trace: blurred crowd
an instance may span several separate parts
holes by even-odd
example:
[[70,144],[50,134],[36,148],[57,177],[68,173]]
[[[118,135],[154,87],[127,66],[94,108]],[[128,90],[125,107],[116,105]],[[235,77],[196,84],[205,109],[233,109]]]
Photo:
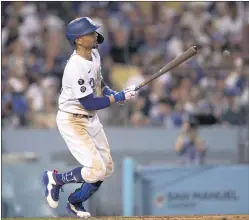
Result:
[[[244,68],[247,61],[244,57],[249,50],[248,22],[249,12],[248,2],[161,2],[113,2],[2,2],[2,66],[1,70],[2,84],[2,114],[3,126],[10,127],[18,127],[27,126],[41,128],[56,128],[55,119],[63,69],[72,50],[64,35],[65,25],[78,16],[88,16],[98,23],[102,24],[100,31],[105,37],[104,43],[98,48],[102,58],[102,73],[105,81],[112,89],[119,90],[126,86],[139,83],[162,67],[171,60],[193,45],[197,45],[200,51],[195,57],[147,86],[139,92],[138,98],[124,108],[127,112],[124,120],[134,127],[149,126],[180,127],[188,114],[203,114],[214,118],[222,124],[235,125],[245,122],[244,117],[248,103],[248,79],[249,71]],[[112,123],[114,114],[120,114],[120,108],[111,107],[106,112],[106,123]],[[130,71],[134,66],[136,71],[126,75]]]

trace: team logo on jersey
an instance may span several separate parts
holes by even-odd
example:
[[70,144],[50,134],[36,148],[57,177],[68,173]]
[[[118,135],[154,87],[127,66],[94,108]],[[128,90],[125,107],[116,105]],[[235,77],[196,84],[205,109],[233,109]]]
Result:
[[83,85],[84,84],[84,80],[83,79],[79,79],[78,82],[79,85]]
[[86,90],[86,87],[84,86],[83,85],[80,89],[80,90],[83,94]]

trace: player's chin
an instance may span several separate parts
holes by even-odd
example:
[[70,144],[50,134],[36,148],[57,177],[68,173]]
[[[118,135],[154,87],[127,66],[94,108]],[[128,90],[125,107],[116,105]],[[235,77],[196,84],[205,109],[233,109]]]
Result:
[[98,43],[96,42],[93,46],[92,48],[94,49],[98,48]]

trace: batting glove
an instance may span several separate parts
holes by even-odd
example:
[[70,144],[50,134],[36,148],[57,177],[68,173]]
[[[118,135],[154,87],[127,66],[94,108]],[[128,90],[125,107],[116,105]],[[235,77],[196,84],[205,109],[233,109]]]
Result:
[[[123,100],[125,101],[117,102],[121,105],[123,105],[127,103],[128,101],[129,100],[133,99],[137,93],[135,90],[136,86],[134,85],[132,85],[123,90],[123,92],[128,93],[126,92],[131,92],[131,98],[130,99]],[[135,91],[135,95],[134,93]]]
[[136,96],[137,92],[135,90],[136,86],[134,85],[132,85],[123,90],[124,92],[127,91],[134,91]]
[[136,92],[134,91],[129,90],[126,90],[122,91],[118,93],[117,92],[114,96],[115,100],[115,102],[122,102],[126,100],[128,100],[126,101],[133,99],[136,94]]

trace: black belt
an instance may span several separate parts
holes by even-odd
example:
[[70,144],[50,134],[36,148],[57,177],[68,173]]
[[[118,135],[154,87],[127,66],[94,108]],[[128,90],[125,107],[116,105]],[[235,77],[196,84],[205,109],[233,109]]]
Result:
[[74,115],[72,116],[74,117],[81,118],[85,118],[89,119],[90,118],[94,118],[92,117],[94,116],[81,114],[71,113],[60,109],[58,110],[66,113]]

